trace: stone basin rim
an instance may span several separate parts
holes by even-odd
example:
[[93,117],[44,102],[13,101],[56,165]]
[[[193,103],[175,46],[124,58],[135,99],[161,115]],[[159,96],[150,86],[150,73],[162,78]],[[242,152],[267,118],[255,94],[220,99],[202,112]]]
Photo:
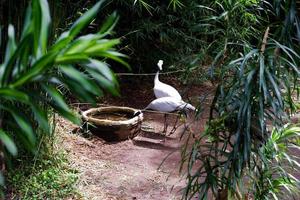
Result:
[[113,121],[115,120],[100,119],[89,116],[91,114],[96,113],[100,113],[105,111],[105,113],[107,113],[111,112],[111,113],[120,111],[123,112],[131,113],[132,115],[136,112],[141,110],[137,109],[136,109],[128,107],[110,106],[106,107],[91,108],[83,112],[82,111],[82,115],[83,119],[94,124],[94,125],[107,126],[117,126],[124,125],[129,126],[134,125],[142,121],[143,119],[143,114],[142,112],[137,116],[130,118],[127,120]]

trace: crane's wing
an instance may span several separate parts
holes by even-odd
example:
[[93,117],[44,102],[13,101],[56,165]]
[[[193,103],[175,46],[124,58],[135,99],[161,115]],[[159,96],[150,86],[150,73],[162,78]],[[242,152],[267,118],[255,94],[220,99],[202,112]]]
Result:
[[159,98],[152,101],[145,109],[150,109],[159,111],[164,112],[172,112],[178,109],[181,104],[181,103],[178,99],[171,97],[161,97],[163,98]]

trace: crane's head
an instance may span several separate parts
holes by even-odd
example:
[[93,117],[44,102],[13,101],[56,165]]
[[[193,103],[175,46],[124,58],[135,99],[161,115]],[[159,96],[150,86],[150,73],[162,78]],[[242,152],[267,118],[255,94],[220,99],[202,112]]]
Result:
[[193,111],[198,112],[198,110],[192,105],[183,101],[181,101],[181,105],[179,107],[180,110],[186,117],[188,112]]
[[157,65],[160,71],[161,69],[162,71],[163,60],[159,60],[157,64]]

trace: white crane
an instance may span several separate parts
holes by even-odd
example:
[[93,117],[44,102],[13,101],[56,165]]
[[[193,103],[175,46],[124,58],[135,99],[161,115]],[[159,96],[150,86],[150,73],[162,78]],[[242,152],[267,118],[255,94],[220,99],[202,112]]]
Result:
[[[144,110],[149,109],[158,111],[165,112],[164,118],[165,120],[163,133],[166,133],[167,129],[167,112],[182,111],[185,113],[185,112],[189,110],[196,111],[196,108],[190,104],[178,99],[174,97],[161,97],[163,98],[159,98],[152,101]],[[177,119],[174,126],[175,128],[177,123],[178,117]],[[172,129],[171,134],[173,131]]]
[[163,61],[161,60],[159,60],[157,66],[158,66],[158,70],[155,76],[154,83],[154,89],[153,87],[154,93],[156,98],[169,97],[173,97],[179,100],[182,100],[182,98],[178,91],[173,87],[167,84],[163,83],[159,80],[159,71],[162,70]]

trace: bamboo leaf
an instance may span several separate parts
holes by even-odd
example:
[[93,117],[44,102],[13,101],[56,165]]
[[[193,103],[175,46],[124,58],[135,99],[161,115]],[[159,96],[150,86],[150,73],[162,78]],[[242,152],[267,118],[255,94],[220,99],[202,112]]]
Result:
[[39,40],[41,48],[42,54],[45,54],[47,49],[48,36],[49,32],[49,28],[51,20],[50,15],[49,6],[47,0],[39,0],[40,7],[41,11],[41,25],[40,40]]
[[25,133],[26,139],[29,143],[29,144],[33,146],[34,145],[36,140],[35,135],[30,122],[28,120],[23,114],[14,108],[13,107],[5,106],[0,105],[0,109],[1,108],[8,111],[13,117],[16,123],[21,129],[21,131]]
[[70,110],[68,106],[65,102],[63,96],[53,87],[52,86],[43,84],[43,87],[46,91],[52,98],[53,100],[57,105],[58,106],[67,112],[70,112]]
[[81,30],[89,24],[93,20],[104,1],[102,0],[101,0],[79,18],[72,26],[69,32],[69,36],[72,38],[73,38],[79,34]]
[[15,39],[15,31],[13,26],[11,25],[9,25],[8,30],[8,41],[5,53],[4,63],[6,64],[8,63],[10,59],[13,55],[14,54],[17,47]]
[[65,66],[60,66],[60,70],[67,76],[79,83],[84,89],[95,95],[100,95],[102,94],[97,85],[86,77],[85,75],[74,68],[73,67],[64,65]]
[[100,61],[94,59],[90,59],[88,64],[86,64],[87,67],[91,69],[95,70],[103,75],[105,78],[114,83],[118,83],[116,81],[116,78],[114,74],[111,69],[107,66],[108,65]]
[[18,155],[17,154],[17,148],[15,144],[11,138],[2,130],[0,128],[0,139],[2,143],[3,145],[4,143],[4,145],[8,151],[8,152],[14,156]]
[[88,69],[86,69],[89,73],[100,85],[100,86],[108,91],[112,94],[116,96],[120,95],[119,94],[117,85],[113,82],[107,79],[102,75],[97,72],[97,71],[87,68]]
[[69,47],[68,46],[64,53],[65,55],[72,54],[81,53],[86,49],[91,46],[93,46],[96,42],[98,40],[102,38],[102,36],[100,35],[89,34],[89,35],[82,36],[77,39],[71,43]]
[[[2,171],[0,171],[0,186],[4,186],[5,183],[4,178]],[[0,194],[0,195],[4,196],[4,193],[3,195],[2,190]]]
[[54,63],[54,61],[57,55],[57,52],[53,52],[46,54],[39,59],[33,64],[32,68],[26,72],[18,79],[13,83],[10,86],[13,88],[15,88],[24,84],[30,81],[39,75]]
[[0,75],[1,85],[3,86],[7,84],[10,80],[10,78],[11,74],[14,69],[15,64],[16,60],[22,53],[25,47],[30,46],[31,35],[28,35],[22,39],[13,55],[8,61],[8,63],[4,63],[3,67],[2,65],[0,71]]
[[56,112],[57,112],[63,117],[67,119],[77,125],[80,125],[81,123],[80,119],[72,112],[68,110],[66,110],[62,108],[61,107],[51,103],[51,105]]
[[33,30],[33,35],[34,37],[33,42],[34,56],[38,58],[40,57],[42,53],[40,48],[39,47],[40,37],[42,22],[41,23],[42,18],[42,14],[40,4],[40,0],[33,0],[32,3],[32,26],[34,27]]
[[101,52],[97,54],[94,54],[95,56],[109,58],[124,65],[125,66],[129,69],[131,69],[129,65],[125,61],[120,58],[121,57],[128,57],[126,56],[125,55],[115,51],[107,51],[105,52]]
[[39,107],[37,103],[35,102],[31,102],[30,106],[31,106],[32,111],[35,117],[36,122],[37,121],[39,125],[46,133],[50,133],[50,127],[48,121],[47,113]]
[[[95,99],[93,95],[86,90],[84,89],[82,85],[78,85],[78,82],[74,81],[76,80],[69,79],[65,79],[64,82],[68,87],[77,97],[79,100],[88,102],[93,103],[91,104],[95,106]],[[98,96],[102,96],[103,95],[102,93]]]
[[15,89],[9,88],[0,88],[0,96],[5,97],[3,98],[11,99],[16,101],[20,101],[24,103],[28,103],[27,104],[31,101],[29,101],[29,96],[26,94],[22,92]]
[[[117,39],[106,40],[108,39],[104,40],[101,40],[97,41],[94,45],[89,47],[90,48],[85,49],[84,51],[86,54],[97,55],[97,54],[110,49],[116,45],[120,43],[121,42]],[[125,56],[120,54],[119,56]]]
[[119,19],[119,18],[116,13],[117,12],[115,12],[111,14],[105,21],[101,26],[101,28],[99,32],[101,34],[105,35],[110,34],[116,25]]
[[281,96],[280,89],[279,89],[277,84],[276,83],[274,79],[268,70],[266,70],[266,72],[267,76],[273,87],[274,91],[274,92],[281,107],[283,106],[282,98]]
[[27,36],[32,33],[33,29],[32,20],[31,22],[32,13],[32,9],[30,5],[29,5],[26,10],[25,21],[24,19],[23,30],[21,36],[21,40],[22,40]]
[[57,64],[73,64],[86,62],[90,59],[89,58],[86,54],[80,53],[75,53],[77,54],[72,54],[57,56],[54,62]]

